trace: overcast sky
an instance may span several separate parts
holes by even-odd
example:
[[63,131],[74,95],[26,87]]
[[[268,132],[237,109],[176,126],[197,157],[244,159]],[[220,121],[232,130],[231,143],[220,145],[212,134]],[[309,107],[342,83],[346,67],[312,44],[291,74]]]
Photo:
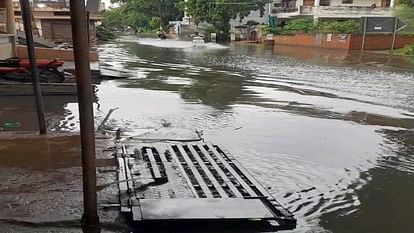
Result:
[[105,8],[107,8],[112,4],[110,2],[112,1],[109,0],[100,0],[105,3]]

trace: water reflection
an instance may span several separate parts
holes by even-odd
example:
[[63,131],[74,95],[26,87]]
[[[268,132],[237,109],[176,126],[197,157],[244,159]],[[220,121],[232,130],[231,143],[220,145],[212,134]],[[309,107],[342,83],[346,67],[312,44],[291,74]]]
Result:
[[361,173],[361,180],[367,180],[366,184],[359,189],[354,189],[359,198],[360,204],[356,210],[349,214],[342,211],[336,211],[331,213],[323,214],[321,218],[321,223],[325,228],[330,229],[336,232],[411,232],[414,226],[412,220],[413,216],[411,211],[414,207],[414,203],[412,200],[414,193],[414,132],[411,130],[398,130],[384,129],[379,131],[384,137],[382,156],[376,162],[376,167],[370,169]]
[[[34,98],[33,96],[14,96],[12,97],[0,97],[0,124],[9,123],[7,122],[13,123],[16,127],[5,128],[2,130],[9,131],[37,131],[38,129],[37,116]],[[50,130],[64,130],[66,126],[65,123],[66,116],[70,115],[71,113],[65,110],[65,106],[69,103],[73,103],[77,102],[77,96],[44,96],[43,100],[44,102],[44,107],[46,122]]]

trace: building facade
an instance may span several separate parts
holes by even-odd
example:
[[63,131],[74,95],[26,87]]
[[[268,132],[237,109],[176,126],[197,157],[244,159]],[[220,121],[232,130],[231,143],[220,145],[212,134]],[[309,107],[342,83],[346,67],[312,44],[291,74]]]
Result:
[[0,59],[5,59],[16,56],[15,45],[15,30],[13,10],[12,0],[0,0]]
[[232,40],[251,40],[253,41],[258,39],[259,35],[259,30],[258,25],[264,24],[268,24],[269,20],[270,9],[272,4],[268,3],[265,7],[262,16],[260,10],[250,11],[249,15],[243,18],[238,17],[235,19],[230,20],[230,27],[231,27],[230,31],[232,35]]
[[[50,44],[72,43],[72,37],[70,16],[69,1],[67,0],[57,0],[53,1],[49,0],[35,0],[31,2],[32,4],[33,23],[34,29],[33,34],[46,40],[39,40],[39,44],[41,42],[46,45]],[[90,42],[91,46],[96,44],[96,23],[102,19],[102,17],[94,15],[90,15],[89,28]],[[23,34],[23,27],[19,1],[17,0],[13,0],[14,6],[14,13],[16,22],[17,34],[19,35]]]
[[395,0],[273,0],[269,14],[277,19],[275,20],[284,21],[297,17],[306,17],[313,18],[316,22],[320,19],[348,19],[364,17],[370,17],[379,16],[383,17],[388,16],[392,16],[392,8],[394,8]]

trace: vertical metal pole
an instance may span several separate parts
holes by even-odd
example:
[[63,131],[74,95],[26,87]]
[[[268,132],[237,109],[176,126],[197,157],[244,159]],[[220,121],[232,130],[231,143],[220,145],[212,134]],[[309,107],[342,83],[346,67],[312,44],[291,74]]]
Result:
[[364,52],[365,44],[366,37],[367,23],[367,17],[364,17],[363,32],[363,36],[361,46],[361,57],[363,52]]
[[398,18],[396,17],[393,18],[395,19],[394,26],[392,41],[392,44],[390,50],[390,55],[393,55],[393,51],[395,46],[396,38],[398,23]]
[[21,12],[24,28],[25,32],[28,55],[30,62],[30,69],[32,78],[34,94],[36,105],[37,114],[40,134],[46,134],[46,127],[43,103],[39,81],[39,74],[37,68],[34,45],[33,40],[31,19],[30,10],[30,4],[28,0],[20,0]]
[[100,232],[100,224],[99,217],[97,213],[96,173],[95,154],[95,137],[94,124],[93,101],[93,92],[89,56],[89,48],[86,15],[85,4],[85,0],[70,0],[70,4],[73,44],[74,49],[75,67],[78,95],[81,140],[82,156],[83,198],[84,196],[84,211],[82,219],[82,224],[83,232],[88,233],[96,233]]

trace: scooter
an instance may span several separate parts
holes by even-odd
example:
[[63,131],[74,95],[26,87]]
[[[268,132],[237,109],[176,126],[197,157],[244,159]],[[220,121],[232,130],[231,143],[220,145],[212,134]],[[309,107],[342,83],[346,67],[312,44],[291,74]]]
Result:
[[[10,58],[5,60],[0,60],[0,78],[8,80],[27,82],[31,81],[32,78],[30,70],[30,61],[27,59]],[[64,62],[53,59],[54,60],[37,59],[36,63],[39,73],[40,82],[55,83],[60,83],[64,82],[65,78],[63,66]]]

